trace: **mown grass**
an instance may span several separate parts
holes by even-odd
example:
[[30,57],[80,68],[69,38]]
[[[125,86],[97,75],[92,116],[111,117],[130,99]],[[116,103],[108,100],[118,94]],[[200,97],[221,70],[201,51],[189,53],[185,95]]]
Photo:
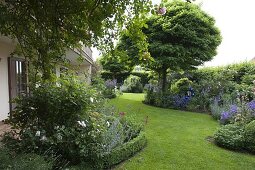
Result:
[[212,136],[220,125],[208,115],[199,113],[180,111],[149,106],[142,103],[144,96],[143,94],[125,94],[110,101],[110,104],[115,105],[119,111],[124,111],[128,113],[124,116],[131,116],[140,121],[144,121],[148,115],[148,121],[145,127],[145,130],[148,141],[148,146],[142,151],[133,157],[121,164],[115,167],[116,170],[122,170],[126,169],[131,170],[138,170],[143,169],[147,170],[192,169],[210,169],[214,170],[219,169],[230,170],[246,169],[244,170],[255,169],[255,156],[245,153],[236,152],[217,147],[212,143],[206,140],[208,136]]

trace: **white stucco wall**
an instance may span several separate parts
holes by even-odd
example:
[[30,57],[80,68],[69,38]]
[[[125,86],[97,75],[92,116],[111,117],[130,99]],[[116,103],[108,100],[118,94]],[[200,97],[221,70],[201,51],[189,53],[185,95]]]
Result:
[[0,79],[0,121],[5,119],[8,117],[9,111],[9,95],[8,78],[8,57],[11,51],[13,50],[12,45],[4,43],[0,41]]

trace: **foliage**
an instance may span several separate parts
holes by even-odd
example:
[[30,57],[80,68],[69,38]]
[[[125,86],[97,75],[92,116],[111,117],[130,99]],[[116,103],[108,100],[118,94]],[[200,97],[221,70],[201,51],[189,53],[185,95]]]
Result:
[[188,78],[182,78],[180,79],[171,86],[171,91],[176,94],[185,95],[186,95],[190,88],[192,84],[192,80],[191,82]]
[[104,97],[111,99],[111,98],[115,98],[117,96],[116,92],[117,94],[117,88],[116,90],[117,86],[117,81],[116,79],[112,80],[108,79],[110,80],[106,80],[105,83],[105,87],[106,87],[103,92]]
[[231,101],[223,99],[223,101],[220,100],[220,102],[216,97],[212,103],[211,102],[210,108],[212,116],[214,119],[219,120],[221,119],[221,115],[224,111],[228,110],[230,105],[231,105]]
[[[216,48],[221,42],[221,38],[219,30],[215,25],[215,20],[210,16],[200,9],[200,7],[194,4],[181,1],[172,1],[165,4],[166,10],[166,14],[164,15],[151,16],[146,22],[147,26],[143,28],[143,31],[148,38],[148,49],[154,61],[146,65],[153,70],[160,74],[162,89],[165,93],[166,89],[166,77],[168,69],[177,70],[180,68],[185,70],[190,69],[212,59],[212,57],[216,55]],[[121,42],[121,49],[126,50],[128,55],[133,58],[138,56],[138,50],[133,47],[134,45],[130,39],[124,36]]]
[[255,120],[251,121],[253,122],[248,123],[245,127],[245,134],[244,132],[245,139],[245,143],[246,141],[245,145],[248,149],[249,151],[254,152],[255,152]]
[[71,77],[65,77],[67,78],[60,79],[56,82],[47,82],[38,84],[39,87],[32,89],[32,95],[26,96],[22,96],[16,99],[17,106],[12,114],[12,118],[10,120],[10,124],[14,126],[14,128],[18,129],[22,129],[27,128],[31,130],[36,130],[32,127],[36,127],[47,132],[48,133],[44,135],[50,135],[56,130],[54,130],[56,126],[69,125],[74,123],[81,118],[84,113],[89,111],[96,107],[97,103],[102,101],[99,93],[94,89],[87,87],[83,82],[78,80]]
[[104,55],[100,58],[100,62],[104,70],[110,73],[111,73],[112,79],[116,79],[117,77],[117,75],[125,73],[130,74],[134,67],[134,62],[133,64],[131,60],[128,60],[128,58],[125,54],[125,53],[120,51],[114,50],[116,51],[112,51]]
[[[117,79],[118,84],[123,84],[124,80],[131,74],[128,72],[117,72],[114,77],[115,77],[116,81]],[[113,74],[110,72],[108,71],[104,71],[104,69],[101,73],[102,78],[105,80],[111,79],[113,78]]]
[[[110,104],[116,106],[120,111],[128,112],[127,117],[134,116],[138,120],[147,120],[147,124],[145,126],[146,137],[148,141],[148,144],[145,149],[128,160],[116,166],[115,169],[119,170],[122,169],[137,169],[138,166],[140,170],[155,169],[230,169],[254,169],[254,163],[255,159],[254,155],[241,152],[234,152],[223,149],[215,145],[211,144],[211,138],[206,138],[216,132],[219,127],[218,123],[206,114],[200,114],[196,112],[190,112],[154,107],[146,105],[141,102],[144,98],[144,94],[135,94],[125,93],[117,99],[110,100]],[[129,112],[130,107],[134,110],[140,110],[139,114],[134,114],[135,112]]]
[[145,98],[144,103],[151,105],[152,105],[165,108],[184,109],[186,109],[191,99],[191,96],[174,94],[172,93],[165,93],[155,92],[152,90],[150,90],[146,92],[146,94]]
[[132,71],[131,74],[131,75],[140,77],[141,78],[141,82],[144,87],[147,83],[148,85],[149,79],[150,81],[149,73],[144,71],[145,72],[141,71],[141,72],[136,71]]
[[145,147],[147,143],[147,141],[144,133],[140,133],[139,135],[130,141],[121,146],[116,148],[109,154],[104,155],[102,160],[104,168],[105,167],[109,167],[113,165],[115,165],[123,161],[124,160],[126,160]]
[[11,154],[11,151],[6,148],[0,148],[0,169],[6,169],[25,170],[30,169],[47,170],[52,169],[52,162],[49,162],[45,161],[43,157],[35,154],[22,154],[18,155],[14,154]]
[[230,124],[223,126],[215,133],[214,138],[217,145],[231,149],[241,150],[244,146],[244,140],[245,142],[244,135],[244,129],[242,126],[234,124]]
[[141,78],[140,77],[131,75],[132,76],[130,76],[125,80],[123,85],[121,87],[123,92],[136,93],[142,93],[143,91],[143,86],[141,82]]
[[[136,25],[140,22],[141,23],[140,17],[146,13],[150,12],[151,4],[149,0],[138,0],[124,1],[120,0],[112,1],[75,0],[71,2],[67,0],[59,1],[55,0],[51,1],[31,1],[27,0],[21,1],[18,0],[10,1],[5,0],[0,2],[0,22],[2,26],[0,29],[0,34],[9,36],[17,40],[20,48],[18,51],[23,54],[23,56],[28,57],[43,74],[43,79],[50,79],[55,64],[61,60],[65,50],[71,47],[79,47],[83,44],[90,46],[92,45],[106,49],[113,46],[112,40],[117,37],[124,26],[126,27],[126,23],[131,23],[131,25]],[[139,29],[131,29],[132,34],[140,37],[140,44],[145,43],[143,37],[144,37]],[[146,47],[140,45],[139,48],[146,51]]]
[[[76,164],[84,162],[93,167],[96,167],[99,160],[103,159],[104,155],[112,153],[114,149],[120,147],[139,135],[142,129],[140,125],[125,119],[124,115],[113,116],[116,111],[109,113],[102,108],[104,103],[100,91],[88,86],[72,77],[65,77],[55,82],[45,82],[38,84],[38,87],[34,88],[29,96],[22,96],[16,100],[17,106],[13,113],[9,122],[15,130],[5,134],[3,140],[4,145],[13,151],[20,153],[33,153],[42,154],[49,150],[46,156],[51,157],[52,153],[57,153],[61,159],[59,162],[54,162],[54,166],[63,167],[65,163]],[[101,110],[106,112],[98,113]]]
[[[193,93],[192,98],[187,105],[187,109],[200,112],[211,112],[215,118],[220,119],[221,111],[227,111],[229,106],[232,104],[239,104],[246,103],[250,101],[255,97],[253,81],[252,80],[255,74],[254,65],[253,63],[242,63],[238,64],[230,65],[222,67],[215,67],[201,68],[197,70],[182,72],[171,72],[168,78],[171,83],[170,89],[174,91],[179,91],[175,84],[183,79],[188,78],[192,83],[192,89]],[[245,70],[246,72],[241,71],[239,70]],[[187,85],[185,88],[189,87]],[[186,89],[183,90],[186,91]]]

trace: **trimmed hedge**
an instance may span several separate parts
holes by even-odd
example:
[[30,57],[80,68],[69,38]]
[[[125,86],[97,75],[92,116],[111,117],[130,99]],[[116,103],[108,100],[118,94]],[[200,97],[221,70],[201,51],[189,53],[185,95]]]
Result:
[[128,159],[129,158],[144,148],[145,148],[146,144],[147,144],[147,140],[144,132],[140,132],[139,136],[128,142],[123,144],[123,145],[114,149],[111,153],[104,155],[101,161],[99,162],[98,163],[99,166],[106,168],[108,168],[121,162]]
[[253,120],[253,121],[246,125],[245,128],[245,132],[244,134],[246,145],[245,145],[248,150],[254,153],[255,153],[255,120]]
[[235,124],[228,124],[224,126],[223,126],[215,133],[214,138],[217,145],[230,149],[236,150],[240,150],[244,148],[245,147],[244,144],[245,139],[244,138],[244,129],[242,126]]

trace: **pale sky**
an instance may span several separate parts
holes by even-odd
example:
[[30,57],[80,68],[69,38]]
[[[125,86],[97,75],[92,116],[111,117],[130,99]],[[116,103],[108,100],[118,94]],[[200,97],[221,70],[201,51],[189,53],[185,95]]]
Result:
[[[196,0],[196,3],[202,3],[202,9],[215,18],[216,22],[216,26],[220,29],[223,39],[221,44],[217,50],[218,54],[214,58],[212,61],[205,63],[205,66],[213,66],[224,65],[232,63],[236,63],[242,61],[248,61],[255,57],[255,1],[253,0]],[[98,55],[97,50],[93,49],[93,54],[94,60]],[[154,4],[159,4],[162,0],[152,0]]]

